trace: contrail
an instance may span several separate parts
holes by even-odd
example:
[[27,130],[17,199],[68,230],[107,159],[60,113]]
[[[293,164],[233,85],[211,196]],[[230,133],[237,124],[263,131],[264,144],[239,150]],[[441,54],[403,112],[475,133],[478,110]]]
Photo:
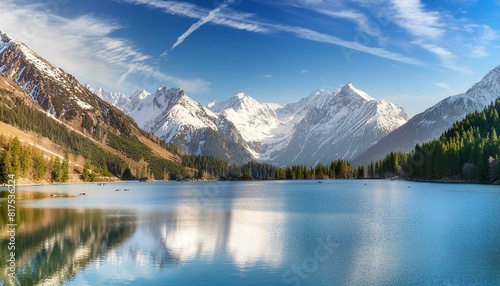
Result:
[[211,21],[217,16],[220,11],[224,9],[231,4],[234,0],[227,0],[222,3],[216,8],[210,11],[206,16],[202,18],[197,22],[190,26],[189,29],[180,36],[178,38],[175,44],[168,50],[164,52],[161,56],[166,56],[168,52],[173,50],[174,49],[179,45],[191,34],[198,29],[203,25]]

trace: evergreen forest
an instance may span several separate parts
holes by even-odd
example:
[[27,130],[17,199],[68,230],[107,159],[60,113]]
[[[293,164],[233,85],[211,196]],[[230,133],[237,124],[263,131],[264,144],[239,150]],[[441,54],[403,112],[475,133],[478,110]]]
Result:
[[477,183],[494,183],[500,181],[500,139],[498,135],[500,131],[500,99],[497,100],[481,111],[469,114],[461,121],[457,122],[437,139],[423,144],[417,144],[413,150],[408,153],[394,152],[389,154],[382,160],[372,163],[367,167],[368,177],[401,177],[414,180],[472,182]]

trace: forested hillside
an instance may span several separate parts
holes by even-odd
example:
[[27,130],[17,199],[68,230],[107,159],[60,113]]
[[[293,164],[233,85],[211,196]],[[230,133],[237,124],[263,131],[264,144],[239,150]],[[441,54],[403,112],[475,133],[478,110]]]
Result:
[[[89,165],[105,174],[111,174],[119,178],[127,168],[132,169],[133,174],[138,177],[145,177],[164,180],[179,174],[185,175],[188,171],[180,163],[180,156],[177,162],[159,156],[135,136],[123,133],[119,135],[103,130],[99,131],[103,139],[99,142],[72,129],[51,117],[41,110],[32,106],[22,98],[17,96],[11,91],[4,89],[0,89],[0,120],[21,130],[30,131],[47,138],[74,157],[80,156],[84,158]],[[2,142],[2,149],[0,153],[0,160],[9,161],[11,142]],[[178,152],[172,145],[162,144],[158,148],[162,148],[169,152]],[[2,173],[9,172],[8,166],[4,165],[0,167]],[[38,176],[30,173],[30,177],[35,177],[35,181],[41,180]],[[61,182],[66,180],[51,179],[55,182]],[[52,161],[58,158],[46,158],[47,161]],[[47,166],[53,165],[53,162],[46,162]],[[144,140],[155,140],[153,135],[151,139],[145,138]],[[24,169],[21,175],[27,175]],[[17,166],[13,171],[18,171]],[[18,163],[10,162],[10,165]]]
[[401,176],[415,180],[438,180],[461,181],[484,183],[494,183],[500,181],[500,139],[498,135],[500,131],[500,99],[498,99],[482,111],[469,114],[461,121],[457,122],[438,139],[421,145],[416,145],[413,151],[406,153],[391,153],[382,160],[371,164],[368,168],[368,175],[374,177],[382,177]]

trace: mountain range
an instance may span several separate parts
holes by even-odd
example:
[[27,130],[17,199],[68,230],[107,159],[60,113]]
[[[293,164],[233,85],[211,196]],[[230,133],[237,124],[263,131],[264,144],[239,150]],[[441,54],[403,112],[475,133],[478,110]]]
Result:
[[[332,93],[319,89],[297,102],[283,105],[268,103],[260,103],[242,92],[222,102],[212,102],[205,108],[191,99],[180,89],[171,89],[170,92],[182,94],[183,101],[175,100],[168,102],[168,107],[156,104],[154,99],[165,93],[166,87],[160,87],[154,96],[142,90],[127,98],[122,95],[98,95],[102,98],[117,105],[134,118],[141,127],[155,134],[167,142],[171,142],[189,152],[215,156],[234,163],[241,163],[252,159],[279,165],[328,163],[337,159],[353,160],[356,165],[364,165],[382,158],[392,151],[409,151],[417,145],[437,138],[455,122],[464,118],[467,113],[481,110],[500,96],[500,66],[492,70],[481,80],[464,93],[448,97],[409,120],[403,109],[387,101],[374,99],[350,83]],[[203,134],[209,132],[209,141]]]
[[271,103],[261,103],[245,93],[239,93],[223,102],[212,102],[206,107],[188,97],[182,89],[161,87],[153,94],[144,91],[138,91],[128,98],[124,98],[121,94],[100,92],[95,93],[102,98],[118,106],[133,118],[141,128],[183,149],[185,152],[215,156],[230,162],[239,164],[254,160],[271,163],[278,165],[304,164],[312,166],[318,163],[328,164],[337,159],[351,160],[407,121],[408,117],[402,108],[384,100],[375,100],[349,82],[343,87],[332,92],[319,89],[300,101],[283,106]]
[[[353,160],[357,165],[365,165],[372,161],[379,160],[392,151],[410,151],[414,146],[437,138],[455,122],[464,118],[467,113],[481,110],[500,95],[500,66],[487,73],[485,77],[466,92],[445,99],[409,120],[403,109],[387,101],[374,99],[350,83],[332,93],[319,89],[297,102],[282,106],[278,104],[262,103],[241,92],[223,102],[212,102],[205,107],[189,98],[181,89],[167,89],[161,86],[154,95],[144,91],[138,91],[127,99],[123,94],[103,93],[97,95],[121,108],[135,119],[139,126],[155,134],[167,142],[171,142],[187,152],[215,156],[234,163],[241,163],[252,160],[282,165],[301,164],[314,165],[318,163],[326,164],[337,159]],[[167,92],[182,95],[164,104],[158,104],[158,99]]]

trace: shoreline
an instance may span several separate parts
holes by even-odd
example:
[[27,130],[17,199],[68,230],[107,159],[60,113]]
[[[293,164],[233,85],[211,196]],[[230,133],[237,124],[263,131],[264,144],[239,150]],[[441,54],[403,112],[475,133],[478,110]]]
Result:
[[[401,178],[396,179],[378,178],[354,178],[350,179],[307,179],[303,181],[316,181],[355,180],[369,180],[402,181],[422,183],[452,184],[475,185],[500,185],[500,181],[495,182],[491,183],[480,183],[471,181],[451,180],[416,180]],[[140,180],[116,180],[112,181],[87,182],[79,181],[70,181],[62,183],[45,182],[24,182],[16,183],[16,187],[25,187],[48,186],[52,185],[56,186],[61,185],[81,185],[115,183],[140,182]],[[296,180],[257,179],[252,180],[196,180],[180,181],[183,182],[240,182],[265,181],[300,181]],[[149,180],[146,182],[177,182],[172,180]],[[8,185],[2,184],[0,187],[0,191]]]
[[[16,190],[16,200],[24,200],[37,199],[58,198],[64,198],[75,197],[75,196],[64,193],[60,193],[50,192],[52,193],[44,192],[39,192],[29,191],[19,190],[21,191]],[[6,199],[7,197],[10,193],[8,190],[0,190],[0,199]]]

